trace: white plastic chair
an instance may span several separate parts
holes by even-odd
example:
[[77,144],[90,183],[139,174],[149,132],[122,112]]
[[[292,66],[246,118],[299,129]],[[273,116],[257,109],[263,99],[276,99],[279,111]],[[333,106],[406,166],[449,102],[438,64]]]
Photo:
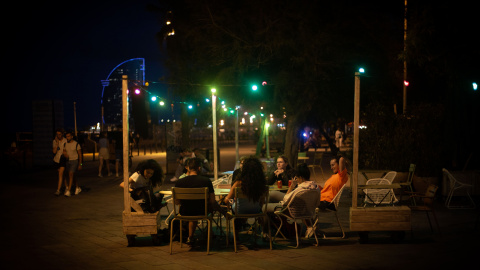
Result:
[[397,174],[397,172],[395,171],[391,171],[389,172],[384,176],[383,177],[383,178],[388,180],[391,183],[393,183],[393,181],[395,178]]
[[[364,189],[365,196],[364,205],[365,206],[368,204],[373,204],[374,206],[383,205],[390,205],[394,203],[398,202],[392,189]],[[384,178],[372,178],[365,183],[368,185],[391,185],[390,181]]]
[[[449,192],[447,198],[445,202],[445,206],[449,209],[475,209],[476,207],[475,203],[470,194],[469,191],[473,186],[473,185],[460,182],[447,170],[444,167],[442,170],[444,174],[448,177],[449,181]],[[466,195],[470,203],[471,204],[465,205],[454,205],[451,203],[453,195],[457,191],[462,189],[465,189],[466,193]]]
[[[294,221],[299,220],[309,220],[314,225],[313,219],[315,218],[316,214],[315,210],[319,203],[320,199],[320,192],[316,190],[305,189],[300,191],[293,195],[294,196],[289,202],[286,207],[284,207],[280,210],[273,213],[278,216],[281,222],[275,235],[274,238],[280,233],[283,223],[281,216],[283,216]],[[299,227],[295,224],[296,240],[297,243],[296,248],[298,248],[299,244],[299,233],[297,227]],[[316,234],[314,233],[317,245],[319,244],[318,239]]]
[[[346,185],[344,184],[337,194],[335,196],[330,204],[333,204],[335,208],[335,210],[333,210],[327,207],[324,211],[329,212],[334,212],[335,214],[336,219],[342,233],[342,239],[345,238],[345,233],[343,228],[341,224],[337,213],[340,199],[344,189]],[[315,230],[319,220],[319,213],[323,211],[322,210],[318,208],[316,208],[316,218],[313,228],[314,226],[314,230]],[[327,238],[324,232],[323,234],[323,238],[325,239]]]

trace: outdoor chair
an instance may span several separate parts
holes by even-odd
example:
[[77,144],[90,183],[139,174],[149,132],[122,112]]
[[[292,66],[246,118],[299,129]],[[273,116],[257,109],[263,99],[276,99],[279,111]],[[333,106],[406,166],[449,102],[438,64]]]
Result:
[[179,220],[180,228],[180,247],[182,247],[182,221],[191,221],[206,220],[208,228],[207,239],[207,256],[209,253],[211,233],[211,228],[212,216],[208,214],[208,199],[209,197],[208,188],[182,188],[172,187],[172,198],[174,203],[178,200],[182,201],[187,200],[202,200],[201,204],[204,203],[205,210],[202,215],[192,216],[184,216],[179,213],[176,207],[173,207],[173,218],[170,223],[170,254],[172,254],[173,230],[173,224],[175,220]]
[[[364,202],[364,206],[371,204],[374,206],[385,205],[391,205],[398,201],[395,196],[393,189],[364,189],[365,197]],[[391,185],[390,181],[384,178],[372,178],[366,182],[366,185]]]
[[391,183],[393,183],[393,181],[395,178],[397,174],[397,172],[395,171],[391,171],[389,172],[384,176],[382,178],[386,179]]
[[321,170],[323,178],[325,179],[324,172],[322,166],[321,167],[323,157],[323,153],[319,152],[315,152],[313,161],[311,165],[308,165],[308,168],[312,169],[312,170],[315,180],[317,180],[316,172],[316,168],[318,168]]
[[[308,220],[312,226],[313,230],[315,230],[313,219],[314,219],[316,215],[315,210],[319,203],[320,199],[320,192],[317,190],[312,190],[306,189],[300,191],[293,195],[293,198],[289,202],[286,207],[284,207],[280,210],[274,212],[275,215],[277,215],[280,221],[280,225],[274,237],[274,238],[280,233],[283,223],[282,216],[288,219],[293,220],[294,224],[297,220]],[[295,227],[296,241],[297,242],[296,249],[299,245],[299,236],[298,227],[295,223]],[[316,240],[316,244],[318,247],[319,242],[316,234],[314,234]]]
[[[404,192],[410,192],[410,193],[414,192],[413,187],[413,179],[416,166],[415,164],[410,164],[409,170],[407,178],[407,181],[405,182],[400,183],[402,195],[403,195]],[[411,197],[410,196],[411,202],[411,203],[414,207],[416,204],[416,200]]]
[[[476,207],[475,203],[471,196],[469,190],[474,187],[472,186],[474,185],[464,183],[455,178],[449,171],[444,168],[442,170],[444,175],[449,178],[449,190],[446,201],[445,202],[445,206],[449,209],[475,209]],[[469,204],[460,205],[456,204],[452,204],[452,198],[456,191],[458,195],[458,190],[464,190],[466,193],[466,197],[468,198]]]
[[433,233],[433,228],[430,220],[429,213],[430,212],[432,213],[436,224],[439,231],[440,233],[440,227],[434,210],[433,203],[435,196],[436,193],[438,189],[438,186],[431,184],[430,184],[425,192],[426,193],[410,192],[409,191],[410,197],[414,200],[418,199],[422,200],[420,201],[414,206],[410,206],[411,211],[424,212],[426,213],[429,224],[432,231]]
[[257,235],[258,227],[257,229],[259,223],[262,223],[262,232],[266,228],[268,228],[268,237],[270,244],[270,249],[272,249],[272,243],[270,227],[270,221],[267,214],[267,207],[269,199],[269,191],[267,190],[265,195],[260,199],[264,201],[261,212],[253,214],[238,214],[238,199],[242,198],[247,200],[247,198],[242,192],[241,187],[235,187],[235,205],[232,210],[231,206],[227,214],[227,223],[226,227],[227,231],[226,241],[228,247],[229,241],[230,224],[232,224],[233,229],[234,247],[235,254],[237,251],[237,233],[235,227],[235,219],[254,219],[253,228],[252,234],[253,233],[255,244],[256,242]]
[[[343,185],[342,187],[330,203],[331,205],[333,204],[335,210],[331,209],[331,207],[326,207],[325,210],[321,210],[320,208],[316,208],[316,219],[313,227],[314,227],[315,230],[319,220],[319,216],[321,212],[334,212],[335,214],[336,219],[342,233],[342,237],[340,238],[344,239],[345,237],[345,233],[343,228],[341,224],[337,213],[340,200],[341,196],[346,185]],[[325,239],[327,238],[324,232],[323,234],[323,238]]]

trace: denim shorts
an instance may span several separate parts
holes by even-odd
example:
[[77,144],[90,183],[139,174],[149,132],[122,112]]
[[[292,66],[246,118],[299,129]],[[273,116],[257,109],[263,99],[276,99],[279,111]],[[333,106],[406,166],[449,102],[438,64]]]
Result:
[[68,160],[66,164],[66,170],[69,172],[73,172],[73,173],[77,171],[78,165],[78,160]]

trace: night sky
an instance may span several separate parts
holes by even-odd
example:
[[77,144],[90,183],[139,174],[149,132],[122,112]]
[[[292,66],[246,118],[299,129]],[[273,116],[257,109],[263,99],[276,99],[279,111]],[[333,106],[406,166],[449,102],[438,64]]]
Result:
[[8,94],[2,101],[2,110],[5,130],[9,132],[24,131],[32,131],[31,101],[57,99],[63,101],[65,122],[65,128],[74,128],[73,102],[76,102],[77,116],[77,126],[79,130],[88,125],[93,125],[100,120],[101,80],[105,79],[113,68],[125,60],[138,57],[145,58],[146,68],[146,79],[156,81],[163,76],[160,51],[155,36],[161,25],[157,16],[145,10],[148,2],[155,4],[159,1],[137,0],[98,1],[86,0],[87,1],[41,2],[16,2],[4,9],[5,14],[12,13],[8,20],[4,19],[3,25],[6,30],[3,40],[7,47],[2,54],[7,57],[7,61],[3,62],[4,77],[8,87],[1,92]]

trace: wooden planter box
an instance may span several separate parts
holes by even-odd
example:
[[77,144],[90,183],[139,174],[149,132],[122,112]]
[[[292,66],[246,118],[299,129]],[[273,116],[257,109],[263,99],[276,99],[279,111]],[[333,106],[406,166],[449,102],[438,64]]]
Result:
[[160,212],[152,213],[146,213],[132,212],[128,214],[123,211],[123,231],[125,235],[153,234],[157,234],[157,230],[160,228],[161,220]]
[[386,206],[386,207],[350,208],[350,230],[359,232],[366,231],[405,231],[411,229],[411,211],[409,207],[405,206]]

